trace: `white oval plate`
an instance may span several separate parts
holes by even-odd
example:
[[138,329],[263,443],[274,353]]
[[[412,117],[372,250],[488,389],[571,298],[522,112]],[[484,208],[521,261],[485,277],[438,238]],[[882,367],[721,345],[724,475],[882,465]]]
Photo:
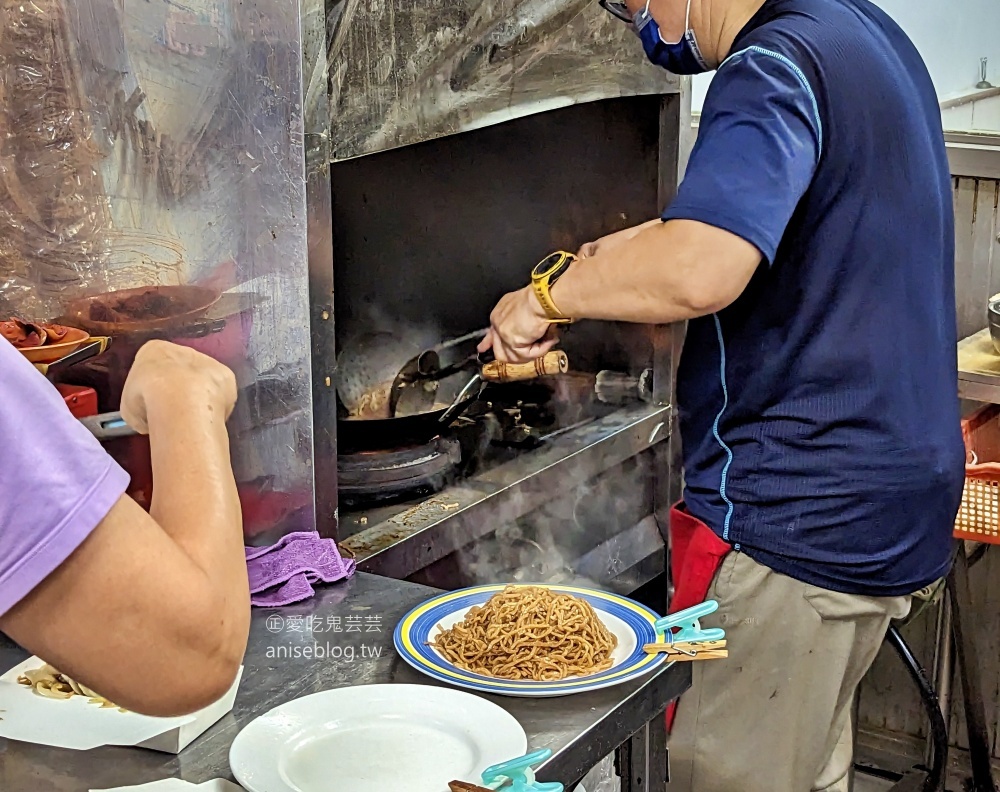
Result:
[[448,792],[449,780],[475,781],[487,767],[527,754],[527,737],[517,720],[497,705],[468,693],[430,686],[393,684],[358,686],[324,691],[288,702],[253,720],[236,736],[230,751],[230,765],[235,778],[247,792]]
[[665,662],[665,654],[647,654],[644,649],[645,644],[664,643],[666,638],[655,630],[656,614],[639,603],[612,593],[573,586],[541,584],[514,584],[539,586],[581,598],[589,602],[606,628],[616,636],[618,644],[612,655],[613,663],[611,669],[581,677],[571,677],[557,682],[512,681],[469,672],[448,661],[430,643],[441,629],[448,629],[463,619],[472,607],[482,605],[507,587],[501,584],[474,587],[441,594],[415,608],[400,621],[394,633],[394,646],[406,662],[419,671],[439,681],[478,692],[519,697],[553,697],[591,691],[623,683],[648,673]]

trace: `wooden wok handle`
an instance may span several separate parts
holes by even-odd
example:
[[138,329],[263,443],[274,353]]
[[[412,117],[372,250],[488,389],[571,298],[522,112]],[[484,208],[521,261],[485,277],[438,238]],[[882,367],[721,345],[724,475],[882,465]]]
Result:
[[540,377],[566,373],[569,367],[568,358],[565,352],[559,351],[552,351],[529,363],[517,364],[494,361],[484,365],[481,371],[482,378],[489,382],[499,383],[531,380]]

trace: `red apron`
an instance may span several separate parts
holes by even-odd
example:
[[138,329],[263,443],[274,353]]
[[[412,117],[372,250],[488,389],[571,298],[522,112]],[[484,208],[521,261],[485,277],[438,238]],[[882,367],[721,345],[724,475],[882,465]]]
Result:
[[[724,558],[733,548],[721,539],[705,524],[688,513],[682,502],[671,509],[670,522],[671,556],[670,560],[674,594],[669,607],[668,615],[702,603],[706,600],[710,586]],[[677,701],[669,706],[666,715],[667,730],[669,734],[675,717]]]

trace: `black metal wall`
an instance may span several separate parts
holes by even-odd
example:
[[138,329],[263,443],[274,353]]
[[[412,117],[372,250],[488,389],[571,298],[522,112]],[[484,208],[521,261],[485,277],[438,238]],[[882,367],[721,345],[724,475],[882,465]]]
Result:
[[[554,249],[572,250],[600,235],[648,220],[658,214],[659,157],[661,142],[661,110],[666,103],[676,121],[680,99],[670,96],[617,99],[572,106],[449,137],[333,164],[331,172],[333,201],[335,310],[338,348],[362,333],[385,329],[452,337],[487,326],[490,311],[502,293],[526,285],[532,265]],[[564,344],[578,366],[633,367],[650,356],[646,330],[594,324],[575,325]]]

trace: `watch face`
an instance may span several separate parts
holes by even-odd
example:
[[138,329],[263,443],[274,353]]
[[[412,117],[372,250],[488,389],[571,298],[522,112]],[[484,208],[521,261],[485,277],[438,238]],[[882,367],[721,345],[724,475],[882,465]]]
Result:
[[566,258],[566,253],[557,252],[550,255],[537,264],[532,273],[534,277],[540,277],[544,276],[563,264]]

